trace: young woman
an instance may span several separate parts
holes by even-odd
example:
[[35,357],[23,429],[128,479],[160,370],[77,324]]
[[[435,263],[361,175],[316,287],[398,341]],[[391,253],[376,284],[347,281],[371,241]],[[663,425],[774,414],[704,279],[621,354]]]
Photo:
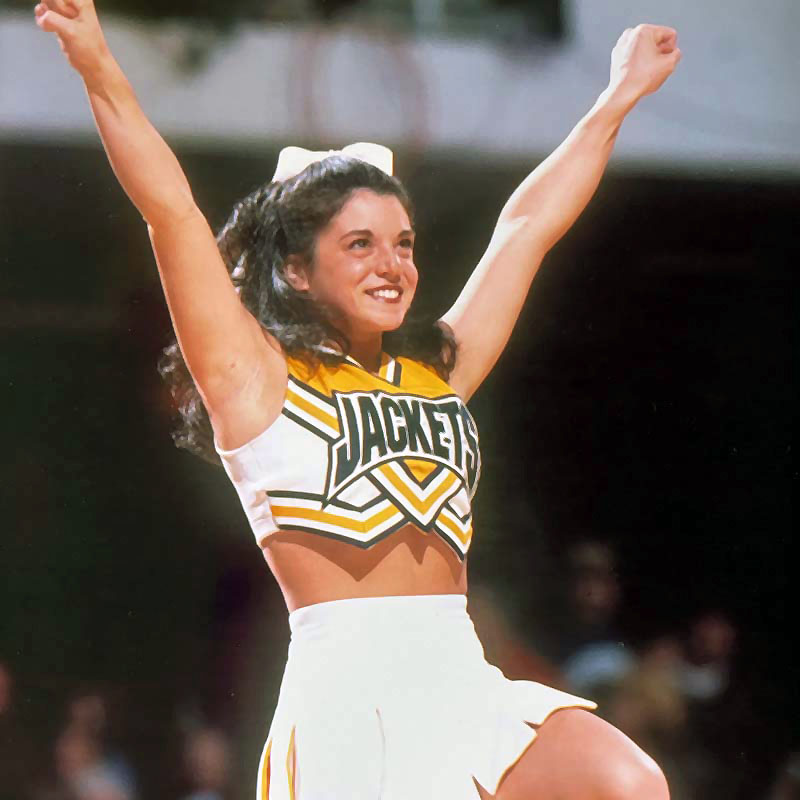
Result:
[[56,34],[68,59],[85,83],[99,132],[116,176],[147,224],[177,339],[162,366],[180,395],[185,421],[183,444],[222,464],[238,491],[251,526],[288,603],[292,639],[280,697],[259,768],[258,797],[303,800],[528,798],[664,800],[669,793],[659,768],[625,736],[588,711],[595,704],[529,681],[510,681],[485,661],[466,610],[466,555],[472,533],[470,503],[480,470],[477,432],[465,404],[495,363],[511,332],[538,264],[587,204],[601,177],[623,119],[641,97],[658,89],[679,61],[675,30],[648,24],[624,31],[612,53],[610,85],[558,149],[524,180],[503,208],[488,249],[453,307],[434,325],[414,330],[403,325],[417,285],[413,217],[408,196],[392,173],[391,152],[374,145],[331,154],[283,150],[275,179],[238,203],[218,238],[212,233],[173,154],[145,117],[128,82],[107,47],[91,0],[46,0],[34,8],[39,28]]

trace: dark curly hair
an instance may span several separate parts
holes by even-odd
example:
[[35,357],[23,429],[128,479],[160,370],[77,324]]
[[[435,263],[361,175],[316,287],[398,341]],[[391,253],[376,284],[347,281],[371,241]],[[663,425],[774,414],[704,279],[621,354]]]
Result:
[[[313,270],[316,238],[357,189],[367,188],[381,195],[394,195],[402,203],[413,225],[413,204],[400,181],[368,163],[347,156],[335,155],[314,163],[288,181],[266,183],[236,203],[229,218],[215,239],[243,305],[281,345],[285,355],[302,358],[312,365],[341,363],[350,349],[346,336],[333,325],[324,308],[289,284],[283,267],[289,255],[299,255]],[[217,465],[221,463],[214,447],[212,430],[208,414],[182,356],[176,339],[164,350],[158,366],[160,374],[167,381],[183,422],[173,434],[174,443]],[[456,347],[451,330],[436,321],[408,319],[399,329],[383,334],[383,350],[394,356],[407,356],[432,366],[445,381],[455,365]]]

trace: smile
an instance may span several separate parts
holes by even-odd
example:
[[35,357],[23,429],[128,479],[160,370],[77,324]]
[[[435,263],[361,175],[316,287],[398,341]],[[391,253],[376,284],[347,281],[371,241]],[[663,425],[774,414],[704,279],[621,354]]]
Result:
[[398,302],[402,294],[402,290],[395,288],[378,288],[380,289],[368,290],[366,293],[373,298],[385,302]]

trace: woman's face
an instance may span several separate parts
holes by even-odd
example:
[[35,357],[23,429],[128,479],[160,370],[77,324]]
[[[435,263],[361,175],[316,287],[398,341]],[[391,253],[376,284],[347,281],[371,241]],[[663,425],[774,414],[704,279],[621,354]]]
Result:
[[314,268],[306,271],[301,267],[293,270],[292,283],[297,290],[306,291],[332,314],[332,321],[349,337],[353,339],[396,329],[402,323],[416,290],[418,275],[413,258],[414,234],[405,208],[395,195],[380,195],[368,189],[360,189],[355,191],[339,212],[317,236]]

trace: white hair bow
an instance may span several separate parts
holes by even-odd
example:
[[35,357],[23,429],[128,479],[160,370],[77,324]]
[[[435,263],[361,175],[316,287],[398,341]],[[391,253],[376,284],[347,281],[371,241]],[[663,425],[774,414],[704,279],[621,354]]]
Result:
[[360,142],[347,145],[340,150],[318,151],[312,151],[301,147],[291,146],[283,148],[280,152],[273,181],[284,181],[298,174],[311,164],[333,155],[344,155],[355,158],[370,164],[380,169],[388,175],[393,175],[393,152],[388,148],[378,144],[366,142]]

